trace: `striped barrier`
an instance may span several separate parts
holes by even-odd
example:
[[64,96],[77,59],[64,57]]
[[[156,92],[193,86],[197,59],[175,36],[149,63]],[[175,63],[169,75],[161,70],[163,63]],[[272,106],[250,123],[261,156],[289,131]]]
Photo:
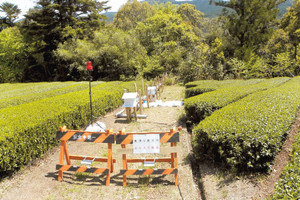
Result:
[[[178,186],[178,172],[177,155],[177,151],[176,146],[179,141],[179,132],[176,132],[175,129],[171,129],[170,132],[159,132],[137,133],[125,133],[124,130],[119,132],[116,136],[116,143],[121,145],[122,149],[120,149],[121,154],[122,152],[123,169],[119,171],[122,176],[123,174],[123,186],[127,186],[127,175],[164,175],[175,174],[175,185]],[[126,145],[129,145],[135,143],[133,135],[148,135],[150,134],[159,134],[160,143],[170,143],[172,147],[167,147],[165,151],[161,148],[160,152],[170,153],[170,157],[164,158],[152,158],[147,159],[133,158],[127,158],[127,154],[133,153],[133,149],[126,149]],[[149,166],[154,166],[154,162],[164,162],[171,163],[171,168],[163,169],[128,169],[128,163],[139,163],[139,162],[143,163],[144,161],[144,166],[146,166],[145,163],[150,164]]]
[[107,175],[109,173],[109,169],[103,168],[93,168],[85,166],[66,165],[56,165],[56,169],[59,170],[66,171],[81,172],[94,173],[98,174]]
[[124,170],[120,170],[120,174],[123,175],[163,175],[176,174],[178,173],[178,169],[171,168],[169,169],[136,169]]
[[[56,169],[58,170],[58,181],[62,181],[63,173],[64,171],[85,172],[100,174],[106,175],[106,185],[110,185],[110,176],[113,171],[113,163],[117,162],[112,157],[112,146],[115,142],[115,134],[112,133],[112,130],[108,130],[105,132],[91,132],[72,130],[67,130],[66,127],[60,127],[60,129],[57,133],[56,137],[61,141],[60,150],[60,154],[59,165],[56,165]],[[67,141],[85,142],[102,143],[107,143],[108,147],[108,152],[107,157],[102,158],[98,157],[80,156],[69,155],[67,145]],[[101,168],[89,167],[94,162],[107,162],[107,168]],[[71,165],[71,160],[81,160],[82,166]],[[67,164],[64,164],[64,157],[66,160]]]
[[128,135],[122,135],[118,134],[116,137],[116,142],[117,144],[121,144],[125,145],[128,144],[132,144],[133,142],[133,135],[136,134],[159,134],[160,136],[160,143],[174,143],[179,142],[179,133],[177,132],[173,133],[167,132],[151,132],[147,133],[125,133]]

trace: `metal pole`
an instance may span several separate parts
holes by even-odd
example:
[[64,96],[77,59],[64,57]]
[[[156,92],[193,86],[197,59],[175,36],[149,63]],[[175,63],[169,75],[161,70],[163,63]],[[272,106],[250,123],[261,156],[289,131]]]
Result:
[[91,87],[92,76],[91,75],[91,71],[89,71],[89,89],[90,103],[91,116],[90,119],[90,123],[91,125],[93,121],[93,117],[92,102]]

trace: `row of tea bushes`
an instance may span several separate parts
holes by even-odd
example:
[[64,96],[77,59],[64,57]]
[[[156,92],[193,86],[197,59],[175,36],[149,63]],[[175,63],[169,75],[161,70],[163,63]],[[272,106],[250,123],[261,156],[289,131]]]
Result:
[[[0,102],[0,109],[6,108],[34,101],[40,100],[40,99],[52,97],[77,91],[84,90],[89,88],[88,82],[65,82],[67,83],[62,83],[58,84],[53,82],[53,86],[49,85],[51,87],[45,87],[40,89],[36,88],[35,89],[30,91],[30,93],[26,89],[26,94],[22,95],[20,94],[16,96],[9,98],[1,99]],[[92,87],[93,87],[103,82],[92,82]],[[34,93],[32,92],[35,91]]]
[[[69,86],[78,84],[78,82],[51,82],[53,83],[47,82],[42,82],[40,83],[26,83],[6,84],[2,84],[9,86],[6,88],[2,88],[4,89],[0,91],[0,100],[26,95],[31,94],[46,92],[53,90],[58,89]],[[0,86],[1,87],[2,83]]]
[[[0,111],[0,175],[16,170],[26,164],[33,159],[40,156],[58,142],[55,138],[55,134],[59,126],[65,125],[70,128],[80,128],[86,126],[89,122],[90,113],[89,102],[89,95],[88,90],[89,89],[43,99],[36,101],[20,105],[2,109]],[[108,111],[113,109],[121,105],[122,101],[121,97],[125,88],[132,92],[133,88],[133,82],[126,83],[118,82],[103,83],[92,88],[94,115],[99,116],[103,115]]]
[[231,103],[243,98],[248,95],[258,91],[265,90],[270,88],[278,86],[291,79],[286,77],[282,77],[280,78],[275,78],[256,83],[255,79],[252,81],[249,80],[248,85],[246,84],[229,87],[206,93],[189,98],[184,100],[184,106],[187,118],[187,125],[197,124],[206,117],[211,115],[214,111],[219,109]]
[[291,155],[291,159],[288,164],[284,169],[279,182],[276,184],[274,192],[272,199],[299,199],[300,197],[300,145],[300,133],[298,133],[298,134],[295,138],[295,142],[293,145],[293,150]]
[[300,77],[295,77],[283,85],[267,90],[258,92],[250,95],[215,112],[209,117],[204,120],[197,126],[193,129],[194,137],[193,142],[194,150],[198,158],[210,158],[217,162],[223,163],[227,167],[241,171],[268,171],[275,157],[280,150],[282,145],[285,140],[287,135],[299,109],[300,103]]
[[200,81],[196,81],[190,82],[185,84],[185,87],[186,89],[198,86],[205,85],[219,85],[219,81],[217,80],[198,80]]
[[30,88],[34,86],[37,87],[35,86],[46,85],[51,85],[47,82],[40,82],[38,83],[0,83],[0,95],[4,94],[5,93],[12,91],[10,90],[15,90],[24,91],[28,88]]
[[[223,88],[227,87],[238,86],[246,86],[251,84],[255,84],[264,81],[264,79],[253,79],[249,80],[226,80],[222,81],[212,80],[207,80],[191,82],[186,84],[185,94],[185,98],[187,98],[202,94],[208,92]],[[193,86],[195,87],[190,87]]]

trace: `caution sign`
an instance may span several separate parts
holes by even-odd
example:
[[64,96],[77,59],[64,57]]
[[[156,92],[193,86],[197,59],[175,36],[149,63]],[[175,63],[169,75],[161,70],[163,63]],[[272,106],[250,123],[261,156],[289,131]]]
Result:
[[158,134],[136,134],[138,135],[133,135],[133,153],[136,154],[159,154],[160,152],[160,135]]

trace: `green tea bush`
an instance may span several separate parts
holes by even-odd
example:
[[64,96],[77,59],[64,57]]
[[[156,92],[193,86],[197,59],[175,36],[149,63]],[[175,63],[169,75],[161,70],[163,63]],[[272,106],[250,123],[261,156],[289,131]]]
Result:
[[223,164],[227,167],[240,171],[268,171],[275,157],[280,150],[293,123],[300,106],[300,77],[296,77],[281,86],[252,94],[215,112],[196,126],[193,131],[194,136],[193,141],[194,152],[198,158],[208,158]]
[[[7,87],[2,89],[4,90],[0,90],[0,100],[6,99],[8,98],[19,97],[24,95],[33,94],[51,91],[52,90],[58,89],[69,86],[74,85],[79,83],[75,82],[55,82],[51,83],[46,82],[43,82],[39,83],[25,83],[7,84],[2,84],[5,85],[9,86]],[[1,89],[1,84],[0,87]]]
[[[5,174],[21,167],[33,159],[42,155],[50,148],[57,143],[55,136],[59,126],[65,125],[69,128],[80,128],[88,124],[90,116],[89,99],[88,89],[48,98],[20,105],[2,109],[0,111],[0,174]],[[125,88],[130,91],[133,91],[133,82],[124,83],[118,82],[111,82],[107,83],[103,83],[92,88],[94,115],[99,116],[103,115],[108,111],[119,106],[122,102],[122,95]]]
[[268,89],[279,85],[289,80],[289,78],[284,77],[280,78],[275,78],[267,80],[261,82],[261,80],[257,79],[249,80],[243,83],[242,84],[238,82],[230,87],[226,87],[215,91],[209,92],[189,98],[184,100],[184,104],[185,110],[187,117],[187,121],[188,125],[197,124],[206,117],[211,115],[214,111],[219,109],[248,95],[255,92]]
[[298,134],[295,138],[295,142],[293,145],[293,150],[291,155],[291,159],[288,164],[284,169],[282,173],[281,177],[279,181],[276,185],[274,190],[274,194],[272,195],[272,199],[299,199],[300,195],[300,178],[299,180],[300,174],[300,133],[298,133]]
[[218,86],[220,81],[216,80],[198,80],[200,81],[196,81],[190,82],[185,84],[185,87],[186,89],[198,86],[205,85],[217,85],[218,83]]
[[[82,90],[87,89],[89,88],[88,83],[89,82],[68,82],[64,83],[61,83],[61,86],[56,84],[56,82],[54,87],[43,88],[38,92],[37,88],[33,91],[35,91],[34,94],[32,90],[31,89],[31,93],[26,92],[26,94],[22,95],[20,94],[16,96],[9,98],[1,99],[0,102],[0,109],[1,109],[30,102],[40,100],[40,99],[52,97],[64,94]],[[101,83],[103,82],[92,82],[92,87]],[[48,86],[53,86],[49,84]],[[55,88],[60,87],[57,89]]]
[[[213,80],[199,81],[193,82],[186,84],[185,94],[185,98],[187,98],[198,95],[208,92],[223,88],[233,86],[240,86],[258,83],[264,81],[264,79],[254,79],[246,81],[244,80],[227,80],[221,81]],[[194,86],[195,87],[190,87],[190,86]]]

